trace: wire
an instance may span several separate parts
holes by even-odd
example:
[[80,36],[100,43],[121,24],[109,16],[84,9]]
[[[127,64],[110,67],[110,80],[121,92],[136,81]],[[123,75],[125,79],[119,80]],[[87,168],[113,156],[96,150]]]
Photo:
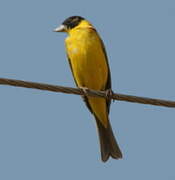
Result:
[[158,106],[171,107],[175,107],[175,101],[164,100],[160,99],[156,99],[144,97],[135,96],[122,94],[116,93],[112,93],[107,95],[106,91],[97,91],[89,89],[86,90],[86,92],[79,88],[65,87],[64,86],[52,85],[43,83],[39,83],[26,81],[11,79],[4,78],[0,78],[0,85],[7,85],[19,87],[31,88],[36,89],[49,91],[56,92],[60,92],[70,94],[82,95],[94,97],[100,97],[114,99],[112,100],[125,101],[135,103],[148,104]]

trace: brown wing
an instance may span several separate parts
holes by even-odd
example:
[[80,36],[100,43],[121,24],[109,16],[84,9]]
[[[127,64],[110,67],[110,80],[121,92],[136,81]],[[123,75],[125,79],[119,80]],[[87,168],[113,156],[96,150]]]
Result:
[[[82,95],[82,98],[88,108],[91,113],[93,113],[89,103],[87,97]],[[70,66],[73,77],[76,85],[78,88],[78,82],[77,84],[76,79],[74,75],[72,67],[70,58],[69,57],[67,53],[67,55],[68,61]]]
[[[105,88],[105,90],[111,90],[112,86],[111,88],[112,85],[111,84],[111,74],[109,66],[108,59],[104,44],[101,38],[100,37],[101,44],[105,57],[108,69],[108,76]],[[111,101],[110,99],[108,100],[106,100],[107,105],[108,109],[108,112],[109,114]]]

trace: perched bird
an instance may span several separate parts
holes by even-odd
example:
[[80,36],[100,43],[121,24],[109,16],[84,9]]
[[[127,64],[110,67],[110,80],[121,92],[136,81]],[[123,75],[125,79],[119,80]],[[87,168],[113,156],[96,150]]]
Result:
[[[73,16],[66,19],[59,27],[54,30],[56,32],[65,32],[69,34],[65,41],[66,50],[68,59],[71,69],[76,85],[80,88],[87,88],[95,90],[110,91],[111,89],[111,78],[109,66],[107,56],[103,42],[100,37],[98,33],[91,23],[82,17],[78,16]],[[111,100],[103,98],[96,97],[92,97],[82,96],[88,108],[95,118],[97,126],[99,136],[101,151],[101,157],[103,162],[106,162],[110,156],[116,159],[122,158],[122,154],[116,141],[109,121],[109,116],[110,104]]]

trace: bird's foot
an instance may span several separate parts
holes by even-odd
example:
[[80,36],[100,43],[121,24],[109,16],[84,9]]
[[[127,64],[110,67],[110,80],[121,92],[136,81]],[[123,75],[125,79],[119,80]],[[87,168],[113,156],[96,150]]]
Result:
[[84,95],[82,96],[87,96],[88,92],[89,89],[86,87],[79,87],[79,89],[81,89],[83,91]]
[[[114,94],[112,90],[111,89],[107,89],[106,92],[106,98],[107,100],[111,100],[112,98],[113,93]],[[113,101],[114,101],[114,100],[113,99]]]

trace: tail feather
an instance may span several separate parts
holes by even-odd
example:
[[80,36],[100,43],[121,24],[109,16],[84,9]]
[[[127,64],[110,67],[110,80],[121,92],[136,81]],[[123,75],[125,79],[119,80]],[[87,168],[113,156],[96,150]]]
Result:
[[101,157],[103,162],[106,162],[110,156],[115,159],[119,159],[122,158],[122,154],[120,149],[115,138],[109,121],[108,126],[106,129],[103,125],[102,125],[100,121],[96,118],[97,127],[99,135],[100,144],[101,152]]

